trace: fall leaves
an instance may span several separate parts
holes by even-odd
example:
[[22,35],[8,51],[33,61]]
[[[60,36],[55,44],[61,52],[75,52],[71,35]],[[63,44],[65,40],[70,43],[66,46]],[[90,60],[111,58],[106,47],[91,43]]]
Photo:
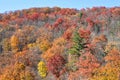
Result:
[[119,7],[110,8],[100,7],[96,7],[79,10],[66,8],[61,8],[57,7],[51,8],[45,7],[47,8],[35,8],[27,9],[19,11],[11,12],[4,14],[0,14],[0,80],[54,80],[58,79],[63,80],[119,80],[120,76],[120,53],[119,48],[120,50],[119,41],[119,28],[120,30],[119,23],[120,19],[119,14]]
[[66,61],[65,60],[61,55],[57,54],[55,55],[49,59],[47,63],[48,69],[49,71],[55,75],[55,77],[57,77],[58,78],[61,74],[61,72],[65,65]]
[[14,52],[16,52],[20,49],[18,48],[19,46],[19,42],[18,38],[14,35],[11,37],[10,44],[11,42],[11,47]]
[[91,80],[119,80],[120,78],[120,52],[115,48],[114,48],[111,50],[110,51],[106,57],[105,58],[106,63],[104,64],[106,65],[102,66],[94,71],[94,74]]
[[44,78],[47,76],[47,69],[45,63],[42,61],[41,60],[38,64],[38,71],[41,77]]

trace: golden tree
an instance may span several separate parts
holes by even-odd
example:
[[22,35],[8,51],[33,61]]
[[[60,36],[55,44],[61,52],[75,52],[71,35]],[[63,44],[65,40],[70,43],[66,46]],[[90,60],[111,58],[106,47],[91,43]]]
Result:
[[49,60],[49,57],[50,59],[53,55],[58,54],[62,54],[64,52],[65,48],[65,43],[66,43],[64,39],[65,38],[60,37],[60,38],[54,40],[51,48],[49,48],[46,52],[41,55],[41,57],[47,61]]
[[44,52],[50,48],[51,47],[51,43],[47,40],[42,40],[40,44],[39,45],[40,50]]
[[44,78],[47,76],[47,68],[44,62],[42,61],[41,60],[38,64],[38,71],[41,77]]
[[11,47],[13,52],[17,52],[19,49],[19,41],[18,37],[17,37],[14,35],[13,35],[10,40]]

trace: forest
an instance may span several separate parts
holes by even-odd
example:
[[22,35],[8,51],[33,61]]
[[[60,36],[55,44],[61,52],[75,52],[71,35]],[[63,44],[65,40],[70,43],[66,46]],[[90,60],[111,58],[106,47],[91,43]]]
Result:
[[79,10],[72,8],[65,8],[55,7],[51,8],[47,7],[42,8],[34,8],[12,11],[7,12],[3,13],[0,13],[0,80],[120,80],[120,7],[114,7],[108,8],[104,7],[100,7],[84,8]]

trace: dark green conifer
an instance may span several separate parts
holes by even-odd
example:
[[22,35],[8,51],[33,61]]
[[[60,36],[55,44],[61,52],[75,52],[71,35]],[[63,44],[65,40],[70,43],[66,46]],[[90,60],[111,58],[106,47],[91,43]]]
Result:
[[82,55],[80,53],[80,49],[81,51],[84,47],[84,42],[83,37],[82,39],[77,31],[75,31],[73,38],[73,42],[74,42],[72,47],[70,48],[69,53],[74,55],[75,54],[80,55],[78,56]]

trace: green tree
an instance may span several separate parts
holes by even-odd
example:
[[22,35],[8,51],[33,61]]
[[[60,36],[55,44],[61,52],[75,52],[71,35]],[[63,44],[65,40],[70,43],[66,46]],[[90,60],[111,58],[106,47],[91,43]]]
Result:
[[83,14],[81,11],[79,14],[80,19],[81,17],[82,19]]
[[75,31],[72,39],[73,41],[73,43],[72,47],[68,50],[69,56],[68,57],[68,61],[69,61],[67,65],[66,65],[70,71],[76,71],[77,69],[76,64],[75,66],[76,60],[77,62],[80,55],[81,57],[81,52],[85,47],[84,39],[80,37],[79,33],[76,31]]
[[69,53],[74,55],[75,54],[79,56],[81,55],[80,52],[81,50],[85,48],[84,42],[83,38],[80,37],[78,32],[76,30],[73,37],[73,46],[69,49]]

